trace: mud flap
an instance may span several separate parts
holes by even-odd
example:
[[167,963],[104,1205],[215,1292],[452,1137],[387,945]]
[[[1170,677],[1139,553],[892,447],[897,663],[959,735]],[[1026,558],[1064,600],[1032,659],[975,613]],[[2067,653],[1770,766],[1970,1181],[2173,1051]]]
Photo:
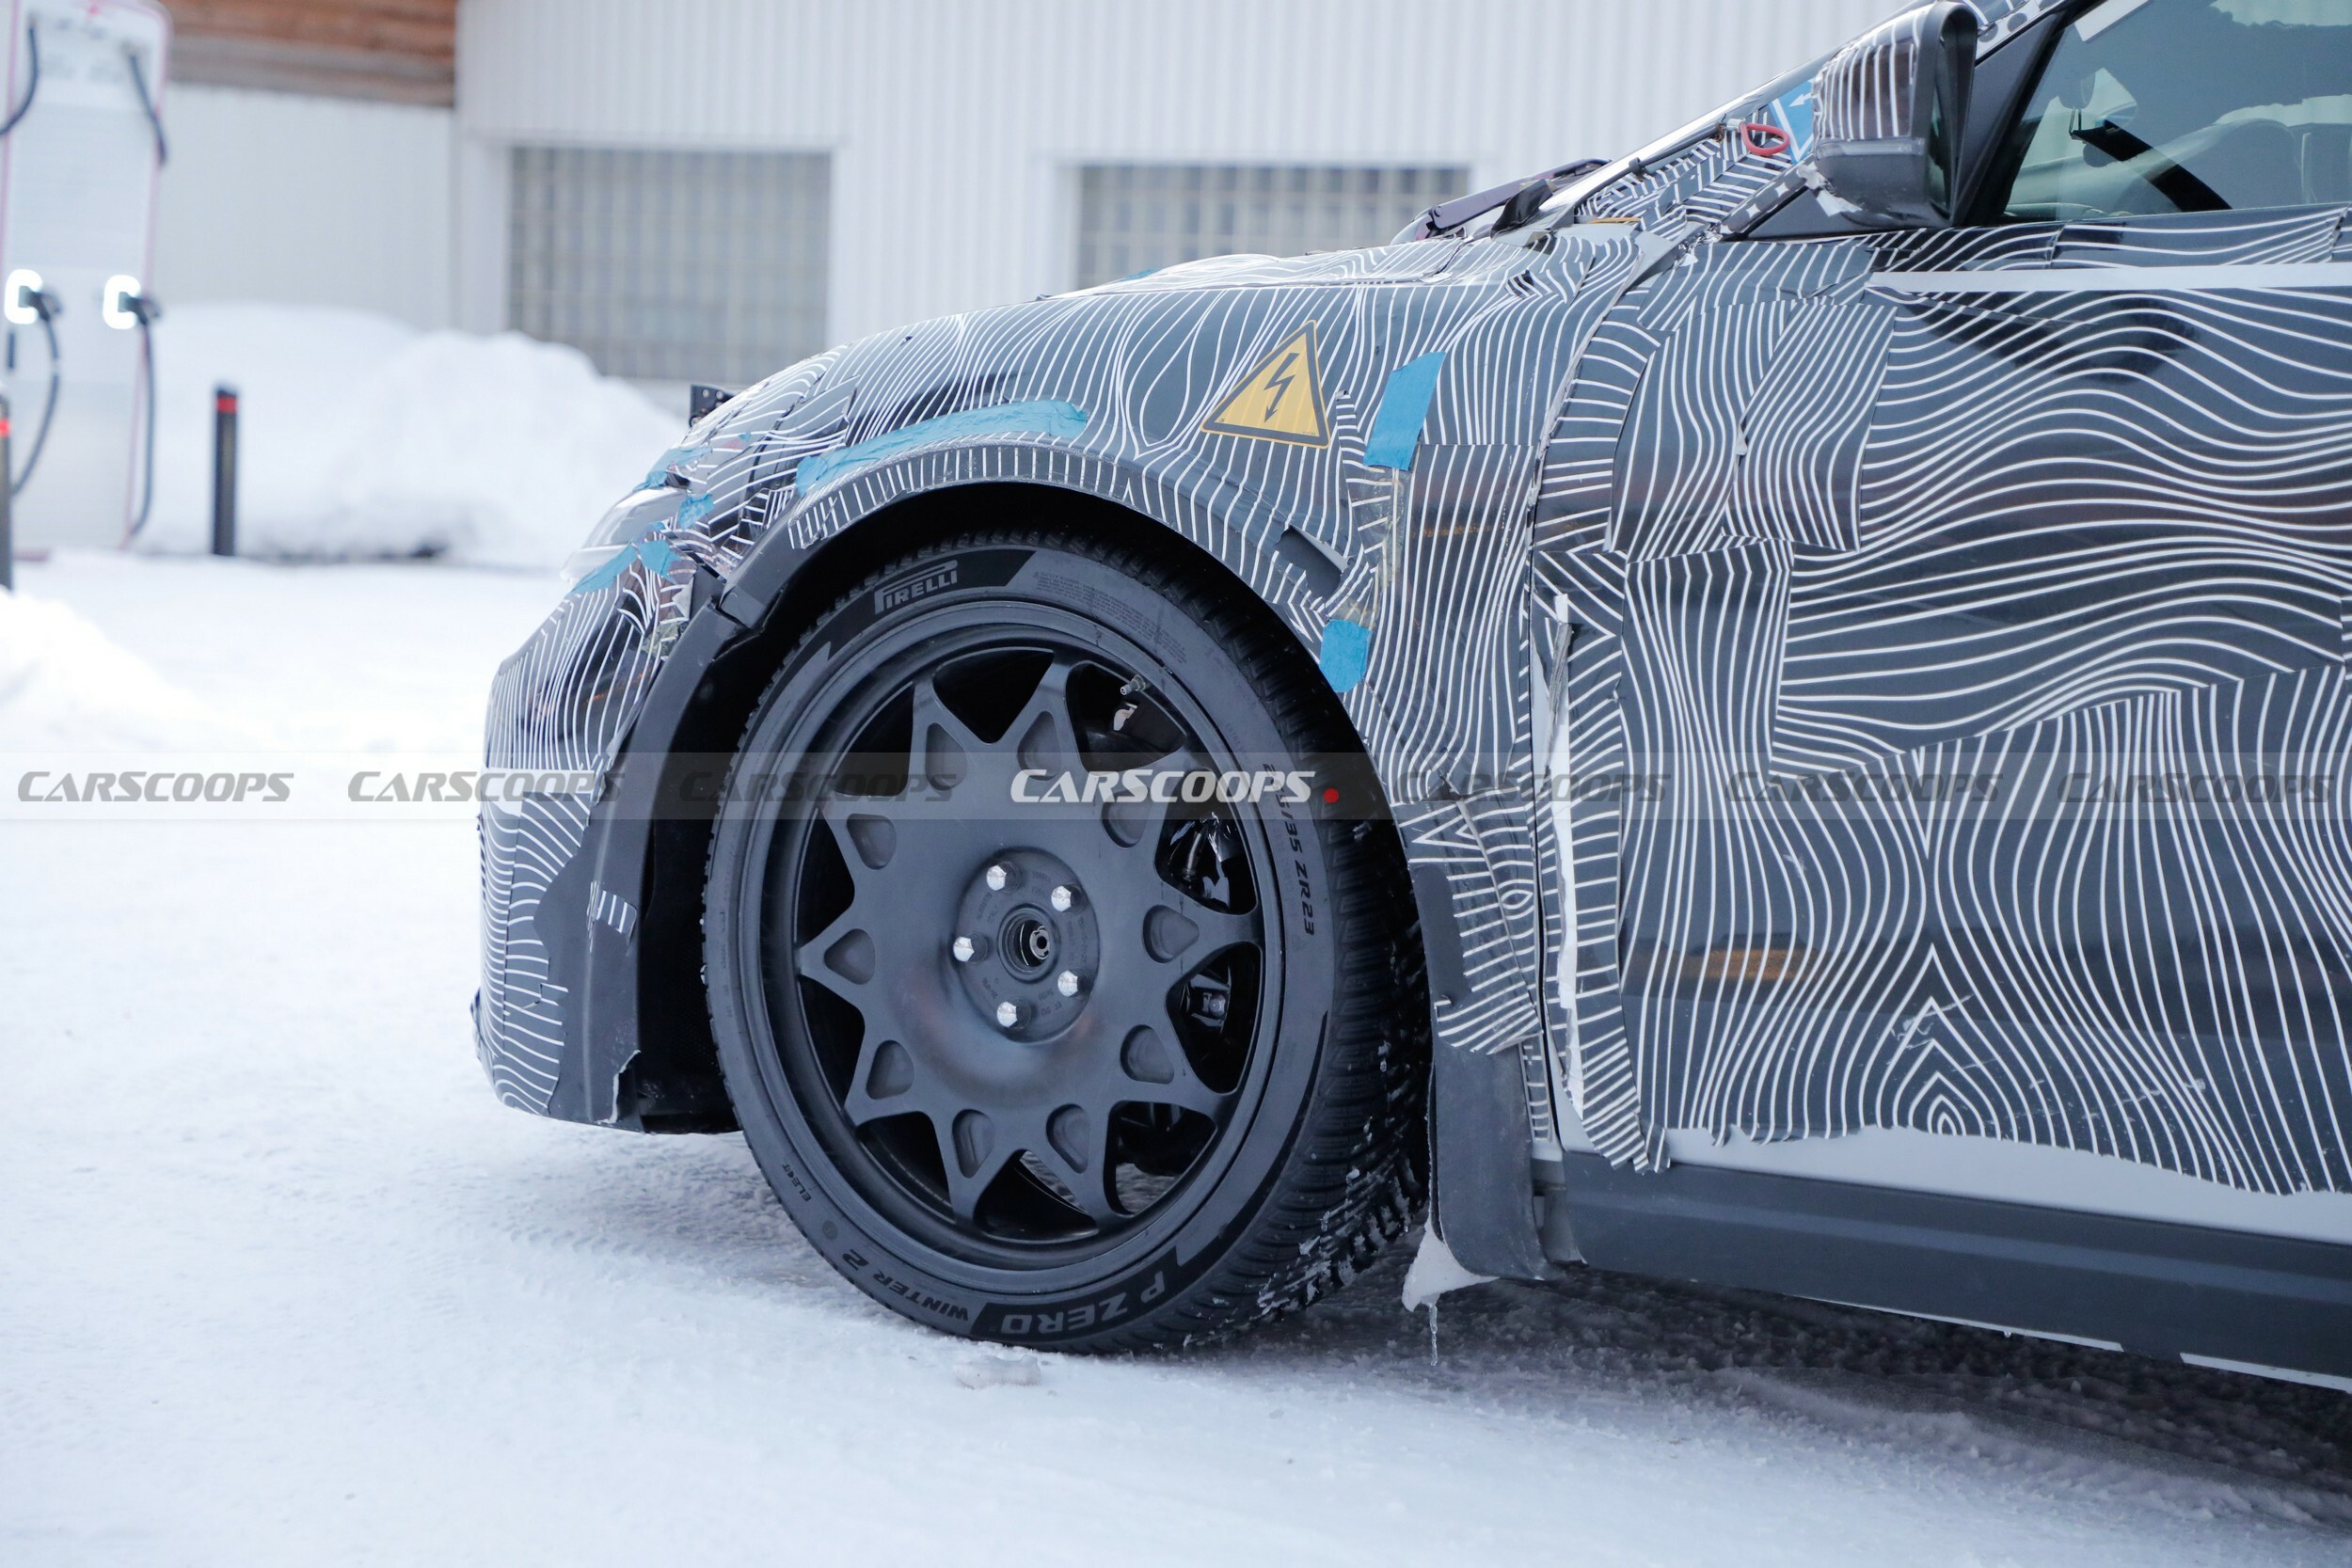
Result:
[[[1538,1239],[1526,1091],[1518,1045],[1481,1053],[1438,1042],[1434,1049],[1430,1100],[1433,1211],[1435,1229],[1460,1264],[1474,1274],[1534,1280],[1550,1272]],[[1435,866],[1415,866],[1412,875],[1433,1003],[1463,997],[1470,987],[1454,923],[1451,896],[1443,874]]]

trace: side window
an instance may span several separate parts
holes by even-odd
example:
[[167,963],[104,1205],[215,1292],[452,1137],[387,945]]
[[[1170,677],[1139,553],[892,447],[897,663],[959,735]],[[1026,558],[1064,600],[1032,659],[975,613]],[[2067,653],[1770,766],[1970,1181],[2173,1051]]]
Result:
[[2066,25],[2024,103],[1980,209],[1995,222],[2060,221],[2175,213],[2352,203],[2352,0],[2104,0]]

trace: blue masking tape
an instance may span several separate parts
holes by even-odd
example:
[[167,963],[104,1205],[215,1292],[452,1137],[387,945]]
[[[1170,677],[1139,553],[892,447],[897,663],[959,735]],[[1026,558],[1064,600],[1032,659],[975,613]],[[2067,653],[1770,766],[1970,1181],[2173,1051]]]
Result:
[[1073,404],[1058,400],[1037,400],[992,406],[936,417],[838,450],[811,455],[801,462],[795,479],[796,489],[804,495],[849,468],[887,459],[935,442],[998,434],[1029,434],[1073,439],[1084,433],[1088,417]]
[[671,483],[673,467],[689,463],[707,450],[700,446],[670,448],[660,457],[649,470],[641,488],[663,488]]
[[1808,82],[1775,102],[1771,107],[1778,110],[1783,122],[1791,138],[1790,158],[1800,160],[1810,154],[1814,136],[1814,120],[1812,85]]
[[1324,630],[1318,660],[1321,672],[1335,691],[1343,694],[1360,683],[1367,667],[1372,635],[1369,627],[1349,620],[1336,619],[1327,624]]
[[658,576],[666,576],[683,558],[664,540],[659,537],[649,537],[637,544],[636,552],[650,572]]
[[1409,471],[1446,354],[1438,351],[1416,358],[1390,372],[1365,449],[1367,466]]
[[665,575],[683,559],[667,542],[658,537],[647,537],[624,547],[572,586],[567,594],[580,594],[614,586],[632,562],[642,561],[650,572],[658,576]]
[[567,596],[587,594],[613,586],[635,556],[635,548],[631,546],[620,550],[601,564],[583,577],[569,589]]

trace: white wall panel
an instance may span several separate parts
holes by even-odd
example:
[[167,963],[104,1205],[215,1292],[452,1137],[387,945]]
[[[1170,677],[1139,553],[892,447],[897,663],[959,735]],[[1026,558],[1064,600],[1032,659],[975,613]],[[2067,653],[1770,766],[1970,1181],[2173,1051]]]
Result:
[[155,290],[165,304],[242,300],[342,305],[373,309],[427,328],[451,325],[454,306],[451,110],[174,84],[164,105],[171,155],[162,178],[157,216]]
[[[1486,182],[1580,155],[1621,152],[1842,41],[1895,8],[1890,0],[467,0],[460,16],[459,125],[469,142],[775,147],[834,153],[834,335],[847,338],[912,319],[1060,289],[1070,282],[1069,166],[1104,161],[1458,164]],[[471,248],[499,243],[469,221],[462,241]],[[495,276],[477,260],[465,276]]]

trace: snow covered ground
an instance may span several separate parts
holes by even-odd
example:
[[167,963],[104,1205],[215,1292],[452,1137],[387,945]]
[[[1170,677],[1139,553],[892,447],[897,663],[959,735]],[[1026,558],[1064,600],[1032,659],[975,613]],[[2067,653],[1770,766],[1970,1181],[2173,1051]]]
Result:
[[215,387],[228,384],[240,393],[238,533],[240,554],[342,559],[435,554],[476,564],[553,568],[574,548],[597,515],[642,479],[655,459],[683,435],[685,408],[659,409],[629,385],[600,375],[580,351],[508,333],[423,332],[378,314],[320,306],[201,304],[172,309],[154,329],[158,387],[154,511],[137,547],[166,553],[202,553],[210,543]]
[[[1305,1316],[1234,1344],[1180,1357],[1110,1360],[1002,1355],[915,1330],[866,1301],[800,1243],[737,1138],[641,1138],[532,1119],[495,1105],[472,1059],[464,1009],[474,981],[473,841],[463,820],[102,819],[0,820],[0,1060],[11,1093],[0,1148],[0,1564],[824,1563],[872,1555],[970,1563],[1135,1563],[2340,1564],[2352,1560],[2352,1396],[1851,1310],[1583,1275],[1555,1289],[1495,1285],[1443,1300],[1436,1332],[1396,1303],[1402,1260]],[[319,567],[75,556],[19,567],[24,601],[0,601],[0,752],[134,746],[421,751],[474,747],[488,673],[554,598],[549,578],[421,565]]]

